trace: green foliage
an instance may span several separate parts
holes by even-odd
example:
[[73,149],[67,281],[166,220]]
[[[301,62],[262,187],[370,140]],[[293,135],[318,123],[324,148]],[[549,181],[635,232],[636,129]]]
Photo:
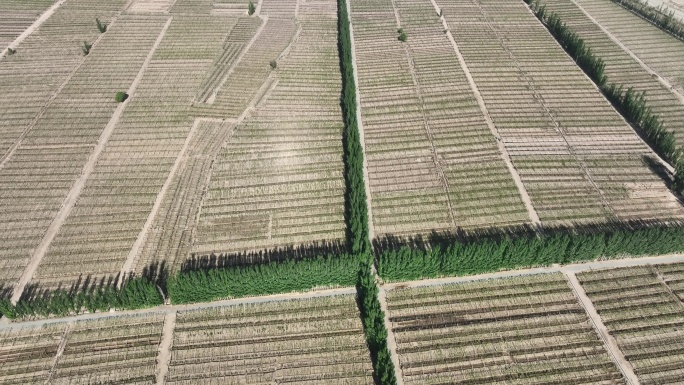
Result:
[[9,318],[30,318],[56,316],[65,316],[82,313],[87,310],[91,312],[100,311],[107,311],[111,309],[137,309],[157,306],[163,304],[162,297],[155,283],[145,278],[139,277],[126,280],[120,289],[116,287],[116,281],[106,285],[85,286],[81,288],[73,288],[69,290],[60,289],[51,291],[34,292],[28,293],[21,298],[15,307],[6,299],[0,300],[0,311]]
[[93,44],[88,43],[84,41],[83,44],[82,50],[85,56],[86,56],[89,54]]
[[516,237],[508,236],[502,239],[490,238],[482,238],[471,241],[455,241],[445,246],[424,250],[413,249],[406,247],[378,253],[378,273],[385,281],[401,281],[444,276],[458,276],[535,266],[546,266],[557,263],[564,264],[575,262],[594,260],[600,256],[610,258],[625,256],[657,255],[684,251],[684,227],[656,226],[636,229],[609,223],[603,230],[596,229],[582,233],[558,230],[539,237],[532,234],[521,235]]
[[255,5],[254,5],[253,1],[250,0],[248,7],[248,15],[253,15],[255,13],[256,9]]
[[684,148],[680,148],[678,152],[679,154],[675,163],[675,170],[674,181],[672,185],[672,189],[677,192],[684,193],[684,156],[681,154],[684,152]]
[[272,70],[275,70],[277,67],[277,61],[275,60],[271,60],[269,64]]
[[124,102],[128,97],[127,93],[123,92],[117,92],[115,95],[115,101],[118,103]]
[[170,278],[167,284],[169,296],[174,304],[205,302],[226,298],[232,298],[273,294],[308,290],[315,287],[336,286],[353,286],[356,282],[356,274],[358,270],[358,257],[351,255],[344,254],[334,256],[322,257],[297,261],[274,262],[260,265],[182,272]]
[[363,152],[357,118],[357,110],[356,87],[355,83],[349,22],[349,18],[347,13],[346,0],[338,0],[338,42],[343,82],[342,99],[342,105],[345,123],[343,140],[345,149],[344,157],[345,161],[345,176],[347,189],[346,196],[346,208],[345,212],[352,254],[358,254],[369,253],[371,249],[368,226],[368,215],[366,203],[366,194],[364,181],[363,158]]
[[7,49],[7,53],[8,55],[12,55],[16,53],[16,50],[12,48],[8,47]]
[[684,41],[684,22],[675,18],[675,14],[673,10],[667,11],[663,6],[656,7],[650,6],[646,0],[610,0],[616,3],[640,16],[668,33]]
[[99,19],[100,18],[96,18],[96,24],[98,29],[100,33],[104,33],[106,32],[108,27],[106,23],[102,23]]
[[399,35],[398,39],[403,42],[406,42],[408,37],[406,33],[402,31]]
[[387,347],[387,332],[384,322],[384,315],[378,298],[379,290],[375,282],[374,276],[371,272],[371,267],[373,262],[373,258],[369,253],[362,258],[361,269],[359,270],[357,286],[357,296],[366,338],[374,368],[375,377],[378,383],[382,385],[396,385],[396,380],[394,366],[391,359],[391,355]]

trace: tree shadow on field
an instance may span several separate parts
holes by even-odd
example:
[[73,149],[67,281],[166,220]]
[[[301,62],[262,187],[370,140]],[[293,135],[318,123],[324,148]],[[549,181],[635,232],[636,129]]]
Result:
[[[668,189],[672,190],[672,186],[674,179],[673,174],[659,161],[648,155],[642,155],[642,161],[649,169],[652,172],[662,179],[666,185]],[[673,193],[673,194],[677,199],[680,204],[684,205],[684,198],[681,194]]]
[[280,248],[266,250],[232,253],[214,253],[207,255],[200,255],[194,254],[188,259],[183,262],[180,271],[183,272],[249,266],[274,262],[281,262],[287,260],[298,260],[313,259],[320,256],[345,254],[348,251],[346,243],[342,241],[319,241],[311,244],[301,245],[292,245]]

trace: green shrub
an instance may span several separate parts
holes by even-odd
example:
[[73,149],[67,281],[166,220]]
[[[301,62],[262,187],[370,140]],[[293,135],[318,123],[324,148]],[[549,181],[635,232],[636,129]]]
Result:
[[673,10],[667,11],[663,5],[656,7],[650,6],[646,0],[610,0],[615,3],[635,13],[658,27],[668,33],[684,41],[684,22],[675,18],[675,14]]
[[398,38],[400,41],[405,42],[407,41],[407,37],[408,38],[406,33],[405,32],[401,32]]
[[271,60],[269,64],[272,70],[275,70],[277,67],[277,61],[275,60]]
[[82,50],[85,56],[86,56],[89,54],[92,47],[92,44],[90,44],[84,41],[83,44]]
[[255,13],[256,9],[255,5],[254,5],[253,1],[250,0],[248,7],[248,15],[253,15]]
[[16,53],[16,50],[10,47],[8,47],[7,50],[8,55],[12,55]]
[[674,181],[672,187],[673,190],[680,193],[684,193],[684,157],[681,155],[683,151],[680,147],[679,155],[675,164],[675,170]]
[[106,23],[102,23],[99,19],[100,18],[96,18],[96,24],[98,29],[100,33],[104,33],[106,32],[108,27]]
[[115,95],[115,100],[116,102],[121,103],[125,101],[128,97],[128,94],[124,92],[117,92]]

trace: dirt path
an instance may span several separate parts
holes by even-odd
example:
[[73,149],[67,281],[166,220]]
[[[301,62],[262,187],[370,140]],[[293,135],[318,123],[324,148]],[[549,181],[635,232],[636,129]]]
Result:
[[363,166],[364,182],[366,193],[366,202],[368,217],[368,225],[369,237],[371,241],[375,238],[374,225],[372,211],[372,201],[368,171],[368,164],[365,146],[365,139],[361,109],[361,96],[359,88],[359,78],[357,68],[357,62],[355,50],[355,44],[353,26],[351,20],[351,11],[350,0],[346,0],[347,13],[349,20],[349,28],[351,44],[351,51],[355,89],[357,103],[356,118],[358,126],[361,147],[363,158]]
[[173,341],[173,336],[175,328],[176,318],[177,312],[173,311],[167,313],[164,320],[162,336],[158,350],[158,353],[156,361],[157,365],[156,376],[156,384],[161,385],[165,384],[166,374],[167,376],[171,356],[171,352]]
[[15,48],[25,39],[29,36],[36,30],[57,11],[57,9],[67,0],[59,0],[44,12],[38,19],[16,38],[6,47],[0,52],[0,60],[5,57],[9,50],[9,48]]
[[[126,260],[121,270],[121,276],[123,277],[135,267],[135,263],[146,238],[164,200],[167,191],[173,180],[176,173],[185,159],[185,155],[188,149],[190,143],[203,119],[199,118],[194,121],[193,125],[187,136],[183,146],[174,163],[169,173],[165,182],[157,195],[153,206],[142,229],[141,229],[135,242],[129,252]],[[124,280],[122,278],[118,284],[120,288]]]
[[50,384],[55,373],[57,365],[61,356],[63,355],[69,335],[73,326],[73,322],[69,322],[67,325],[65,330],[62,336],[55,356],[52,362],[50,371],[49,371],[47,380],[46,380],[45,384]]
[[684,105],[684,95],[678,90],[666,79],[660,76],[657,72],[653,70],[645,63],[633,52],[626,46],[614,35],[610,32],[592,16],[575,0],[569,0],[579,9],[610,38],[615,43],[626,52],[640,65],[653,76],[666,88],[672,92],[679,100]]
[[[534,228],[539,231],[541,227],[541,222],[535,209],[532,204],[530,197],[521,179],[519,174],[512,163],[510,156],[502,140],[497,128],[494,124],[489,113],[483,98],[469,70],[466,62],[457,45],[446,20],[443,16],[439,16],[447,36],[458,58],[459,63],[466,77],[479,106],[486,123],[492,133],[496,139],[499,151],[518,189],[521,198],[527,210],[530,219]],[[442,12],[437,4],[435,0],[431,0],[434,8],[438,15]]]
[[[27,266],[14,290],[11,301],[14,305],[18,301],[22,294],[26,285],[29,283],[59,230],[66,220],[73,208],[96,164],[123,112],[130,100],[130,98],[118,105],[118,106],[101,135],[86,164],[81,175],[74,184],[66,197],[58,214],[53,220],[39,245],[34,251]],[[133,82],[128,90],[128,95],[133,95],[139,83],[157,48],[161,42],[173,18],[169,17],[168,21],[162,29],[158,37]]]
[[387,346],[390,352],[395,371],[395,376],[397,380],[397,385],[404,385],[402,372],[396,345],[396,340],[393,332],[393,328],[391,323],[386,300],[386,293],[384,289],[380,288],[378,296],[382,311],[384,312],[384,324],[387,331]]
[[[261,24],[252,38],[248,43],[242,50],[237,58],[233,62],[231,66],[217,87],[213,90],[211,94],[204,103],[209,104],[213,104],[216,98],[218,93],[230,76],[236,67],[241,61],[245,55],[256,41],[264,29],[268,21],[268,16],[256,16],[263,20]],[[259,7],[255,14],[260,10],[261,2]]]
[[628,361],[620,349],[615,338],[611,335],[601,319],[593,304],[586,294],[583,288],[574,273],[566,273],[567,280],[571,285],[575,294],[591,321],[595,330],[612,356],[613,360],[631,385],[640,385],[640,381],[636,375],[632,366]]

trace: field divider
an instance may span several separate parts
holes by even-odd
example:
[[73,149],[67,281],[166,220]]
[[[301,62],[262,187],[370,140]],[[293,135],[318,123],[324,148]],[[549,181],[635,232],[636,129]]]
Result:
[[64,4],[67,0],[59,0],[44,12],[36,19],[32,25],[31,25],[25,30],[1,51],[0,52],[0,60],[8,54],[10,48],[16,49],[16,47],[36,30],[56,12],[58,8]]
[[238,57],[234,60],[229,69],[219,84],[212,92],[210,96],[205,100],[199,102],[206,104],[213,105],[218,93],[233,72],[236,67],[242,60],[245,55],[250,49],[257,40],[268,22],[268,16],[257,16],[263,21],[252,38],[247,45],[243,47]]
[[574,273],[566,271],[565,276],[580,304],[591,321],[594,329],[606,348],[610,353],[613,360],[624,376],[631,385],[640,385],[640,380],[636,375],[633,367],[622,352],[618,345],[616,340],[609,332],[607,328],[603,323],[599,314]]
[[156,360],[157,364],[156,377],[156,385],[161,385],[165,384],[166,376],[168,372],[173,342],[173,337],[175,328],[177,312],[175,311],[171,311],[166,314],[163,324],[162,338],[159,345],[157,358]]
[[684,302],[682,300],[672,289],[656,266],[650,265],[649,267],[652,272],[657,278],[660,283],[674,301],[683,306],[684,306]]
[[386,297],[386,290],[382,287],[379,288],[378,299],[382,310],[384,314],[384,324],[387,331],[387,347],[391,355],[391,359],[394,365],[394,369],[396,378],[396,385],[404,385],[402,372],[399,357],[397,350],[396,337],[395,337],[389,315]]
[[442,14],[441,9],[435,0],[430,0],[436,12],[439,16],[448,39],[452,46],[458,58],[459,63],[466,77],[484,118],[486,123],[492,134],[496,139],[500,154],[506,165],[515,183],[522,200],[526,208],[534,229],[537,233],[541,233],[541,222],[525,186],[522,181],[520,176],[513,164],[510,156],[498,130],[492,119],[482,96],[462,54],[450,30],[448,23]]
[[678,98],[681,103],[684,104],[684,95],[678,90],[666,79],[662,77],[645,63],[632,51],[626,46],[614,35],[602,25],[591,15],[575,0],[570,0],[575,6],[583,12],[586,17],[590,19],[592,23],[599,27],[606,35],[640,65],[650,74],[656,77],[657,80],[674,95]]
[[346,12],[348,19],[348,28],[350,39],[350,52],[352,63],[354,86],[354,90],[356,97],[355,113],[359,136],[360,147],[363,160],[363,177],[365,188],[365,194],[367,211],[368,229],[368,236],[371,241],[375,238],[372,209],[372,200],[370,186],[370,182],[368,174],[368,165],[362,116],[361,107],[361,95],[359,87],[359,78],[358,74],[353,24],[351,20],[351,9],[350,0],[345,0]]
[[73,327],[73,322],[68,322],[65,330],[60,340],[57,351],[51,365],[46,382],[44,383],[48,384],[51,383],[55,373],[57,365],[65,349],[68,338],[71,331]]
[[[71,212],[84,187],[86,182],[92,173],[99,158],[131,98],[119,104],[99,138],[80,176],[71,188],[63,202],[60,210],[52,222],[40,243],[31,256],[29,264],[22,274],[10,300],[15,306],[21,297],[26,286],[33,277],[39,265],[60,229]],[[155,53],[174,17],[169,17],[166,23],[160,32],[155,42],[128,91],[130,95],[134,93]]]

